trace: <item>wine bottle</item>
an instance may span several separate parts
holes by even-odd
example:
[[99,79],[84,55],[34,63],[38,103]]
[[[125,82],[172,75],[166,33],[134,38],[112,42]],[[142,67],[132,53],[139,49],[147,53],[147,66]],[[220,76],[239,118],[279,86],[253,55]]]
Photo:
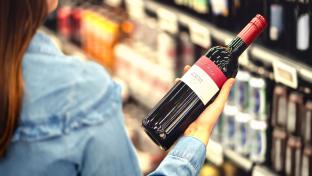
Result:
[[251,42],[253,42],[266,26],[266,20],[261,15],[257,15],[250,22],[237,36],[230,44],[225,47],[221,46],[217,46],[212,48],[195,63],[190,69],[171,89],[144,119],[142,125],[149,136],[163,149],[168,149],[186,129],[201,113],[208,105],[212,103],[222,86],[228,78],[231,78],[236,76],[238,68],[238,58],[242,52],[246,49]]
[[310,25],[310,18],[311,14],[308,4],[308,2],[301,2],[297,4],[296,12],[295,10],[297,16],[296,27],[296,50],[298,57],[302,60],[309,60],[311,52],[310,51],[311,44],[310,37],[311,34],[309,33],[311,32]]
[[280,1],[278,0],[274,0],[270,7],[270,16],[271,14],[270,21],[270,39],[272,44],[275,45],[277,44],[280,47],[285,44],[283,42],[284,26],[284,7]]

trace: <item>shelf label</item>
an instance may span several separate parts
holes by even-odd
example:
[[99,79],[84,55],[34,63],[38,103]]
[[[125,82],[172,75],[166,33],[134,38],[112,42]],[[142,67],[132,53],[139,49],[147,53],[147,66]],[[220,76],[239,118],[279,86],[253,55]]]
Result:
[[297,73],[296,69],[290,66],[289,65],[277,60],[274,60],[273,63],[274,77],[276,82],[279,82],[284,84],[292,88],[296,89],[298,86],[298,82]]
[[159,8],[157,9],[157,13],[159,20],[159,26],[161,30],[167,31],[173,34],[177,33],[178,31],[178,18],[176,14],[167,9],[163,8]]
[[191,37],[192,42],[206,49],[210,48],[211,46],[211,33],[209,29],[205,26],[196,22],[191,22],[193,23],[189,23],[189,26]]
[[129,14],[131,18],[137,19],[141,19],[145,17],[144,5],[144,1],[142,0],[126,0],[126,6]]
[[210,139],[206,149],[206,158],[213,163],[218,166],[221,166],[223,163],[223,150],[222,145]]

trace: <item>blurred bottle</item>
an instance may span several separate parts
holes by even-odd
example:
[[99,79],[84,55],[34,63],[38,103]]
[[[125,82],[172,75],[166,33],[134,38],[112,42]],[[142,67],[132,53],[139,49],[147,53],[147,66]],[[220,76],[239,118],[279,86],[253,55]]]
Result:
[[312,141],[312,101],[310,100],[308,100],[305,105],[303,117],[303,120],[301,121],[302,125],[303,132],[302,134],[304,142],[305,143],[311,143]]
[[267,103],[266,96],[266,86],[267,88],[266,82],[264,78],[256,77],[251,77],[250,81],[249,82],[249,96],[250,94],[249,109],[250,113],[258,120],[261,120],[266,121],[268,117],[267,111],[266,107],[268,102]]
[[271,159],[273,168],[277,173],[282,174],[284,171],[285,162],[286,146],[286,141],[287,135],[285,131],[283,129],[279,128],[275,128],[273,132],[272,146]]
[[236,102],[235,104],[239,110],[243,112],[249,112],[249,101],[250,103],[249,89],[250,73],[249,73],[246,71],[240,71],[242,70],[238,71],[236,78],[236,96],[235,94]]
[[277,85],[274,90],[273,98],[272,117],[272,125],[274,126],[278,126],[286,128],[287,118],[287,91],[286,87],[278,85]]
[[194,60],[195,56],[194,52],[194,46],[192,43],[189,33],[185,32],[181,32],[179,35],[180,52],[179,53],[178,67],[177,72],[178,70],[178,75],[179,77],[183,75],[184,72],[183,71],[185,65],[193,65],[195,61]]
[[225,147],[230,148],[234,148],[235,144],[235,136],[236,128],[235,117],[237,113],[238,112],[236,107],[234,106],[226,105],[223,112],[223,121],[224,119],[223,125],[224,125],[222,129],[223,129],[222,142]]
[[172,78],[174,78],[176,73],[178,63],[177,62],[177,39],[175,36],[175,35],[168,33],[170,32],[163,31],[159,33],[157,39],[158,46],[157,51],[157,58],[158,64],[159,64],[163,67],[171,71],[172,73]]
[[267,147],[268,146],[267,141],[267,130],[268,126],[266,122],[264,121],[263,121],[254,120],[250,122],[250,158],[253,162],[258,163],[262,163],[266,161],[266,157]]
[[289,99],[287,109],[287,130],[289,134],[300,135],[301,133],[301,121],[303,114],[302,115],[303,110],[304,109],[302,109],[304,105],[303,102],[303,95],[296,92],[292,92],[289,96]]
[[70,39],[71,29],[71,7],[67,6],[63,6],[59,8],[57,14],[57,26],[59,34],[63,36],[64,38],[69,39]]
[[312,146],[310,145],[305,145],[302,158],[301,171],[301,176],[312,176]]
[[[295,13],[296,13],[296,33],[296,44],[297,54],[299,58],[299,59],[308,61],[309,63],[311,51],[311,27],[310,29],[311,23],[311,10],[309,6],[308,7],[308,2],[309,1],[305,0],[303,1],[299,1],[297,4]],[[311,60],[310,63],[312,63]]]
[[285,29],[284,22],[285,14],[283,5],[281,1],[279,0],[273,0],[270,6],[270,28],[269,37],[271,41],[272,46],[284,47],[283,46],[285,45],[283,43],[286,36],[284,36]]
[[249,148],[250,140],[252,140],[249,136],[250,132],[255,129],[250,130],[249,125],[249,123],[252,119],[251,115],[248,113],[246,113],[238,112],[235,117],[235,128],[236,126],[235,135],[235,151],[243,155],[248,155],[249,153]]
[[302,146],[301,139],[298,137],[291,136],[288,140],[287,145],[286,152],[285,171],[286,175],[289,176],[300,176],[301,166],[301,154],[302,156],[301,150]]

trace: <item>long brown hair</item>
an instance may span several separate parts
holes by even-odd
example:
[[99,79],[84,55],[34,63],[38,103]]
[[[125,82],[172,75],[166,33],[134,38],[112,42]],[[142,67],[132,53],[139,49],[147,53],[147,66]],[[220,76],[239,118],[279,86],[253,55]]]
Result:
[[0,0],[0,157],[3,156],[9,144],[18,123],[20,114],[23,95],[23,88],[22,69],[21,65],[23,56],[31,40],[37,29],[43,21],[47,14],[47,0]]

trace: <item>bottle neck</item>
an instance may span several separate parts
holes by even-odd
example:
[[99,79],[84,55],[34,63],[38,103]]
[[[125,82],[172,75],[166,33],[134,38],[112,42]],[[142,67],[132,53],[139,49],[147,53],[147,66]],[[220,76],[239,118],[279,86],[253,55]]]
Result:
[[231,50],[232,54],[232,58],[238,60],[238,57],[245,51],[248,46],[241,38],[237,36],[236,38],[231,41],[231,42],[227,47]]

